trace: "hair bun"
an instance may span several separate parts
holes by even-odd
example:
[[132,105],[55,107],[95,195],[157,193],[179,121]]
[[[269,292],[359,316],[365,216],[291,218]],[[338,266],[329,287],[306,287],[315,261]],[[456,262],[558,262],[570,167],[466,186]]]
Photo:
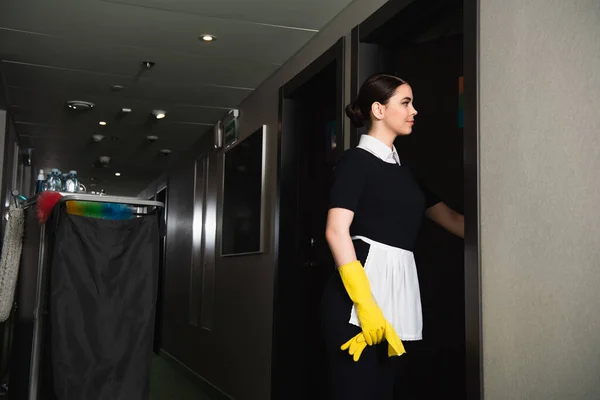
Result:
[[346,114],[353,124],[358,128],[365,126],[366,122],[366,120],[362,112],[358,106],[354,103],[347,105],[345,109]]

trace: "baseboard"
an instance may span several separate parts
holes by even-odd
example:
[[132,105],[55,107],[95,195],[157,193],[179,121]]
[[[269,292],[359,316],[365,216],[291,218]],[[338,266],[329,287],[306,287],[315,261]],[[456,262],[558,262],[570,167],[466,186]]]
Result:
[[158,356],[166,361],[178,371],[191,380],[199,385],[202,389],[204,391],[215,400],[236,400],[198,374],[192,370],[176,358],[161,348]]

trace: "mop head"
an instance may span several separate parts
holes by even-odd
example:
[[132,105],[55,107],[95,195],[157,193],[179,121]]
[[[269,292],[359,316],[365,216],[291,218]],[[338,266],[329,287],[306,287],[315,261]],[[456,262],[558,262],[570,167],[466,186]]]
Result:
[[44,224],[47,220],[51,213],[53,208],[62,196],[59,192],[51,191],[45,191],[40,194],[38,198],[37,205],[37,218],[40,224]]
[[72,200],[66,201],[67,212],[72,215],[76,215],[94,218],[113,220],[124,220],[131,219],[133,215],[132,209],[128,206],[124,204],[112,203],[103,203],[86,201]]

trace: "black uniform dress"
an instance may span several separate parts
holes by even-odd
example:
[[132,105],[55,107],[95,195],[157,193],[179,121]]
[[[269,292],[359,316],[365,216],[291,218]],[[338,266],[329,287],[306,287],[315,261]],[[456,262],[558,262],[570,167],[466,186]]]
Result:
[[[406,250],[412,251],[419,231],[425,209],[440,201],[437,197],[420,185],[408,166],[388,163],[362,148],[353,148],[344,152],[336,166],[330,196],[330,208],[343,208],[355,212],[350,229],[351,236],[363,236],[380,243]],[[360,327],[350,324],[349,320],[353,304],[347,293],[339,275],[335,272],[326,286],[322,302],[322,325],[328,354],[331,388],[330,398],[337,400],[392,400],[394,376],[393,361],[387,356],[387,341],[375,346],[367,346],[358,362],[354,362],[348,352],[340,350],[340,346],[360,332]],[[364,267],[370,246],[362,240],[353,240],[357,257]]]

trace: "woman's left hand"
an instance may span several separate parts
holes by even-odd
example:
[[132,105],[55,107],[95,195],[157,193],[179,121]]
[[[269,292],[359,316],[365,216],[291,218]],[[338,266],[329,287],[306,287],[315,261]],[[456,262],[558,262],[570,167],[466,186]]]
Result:
[[444,202],[440,202],[426,210],[425,215],[430,219],[435,222],[448,231],[453,234],[464,239],[464,216],[450,208]]
[[[401,340],[391,325],[386,320],[386,326],[384,336],[385,339],[388,343],[388,357],[403,355],[406,352]],[[341,346],[342,351],[348,350],[348,353],[353,356],[353,360],[356,362],[359,360],[362,353],[367,346],[367,343],[362,332],[361,332]]]
[[354,361],[357,362],[359,359],[362,353],[367,346],[366,341],[362,332],[361,332],[349,340],[340,347],[342,351],[348,350],[348,353],[352,356]]

